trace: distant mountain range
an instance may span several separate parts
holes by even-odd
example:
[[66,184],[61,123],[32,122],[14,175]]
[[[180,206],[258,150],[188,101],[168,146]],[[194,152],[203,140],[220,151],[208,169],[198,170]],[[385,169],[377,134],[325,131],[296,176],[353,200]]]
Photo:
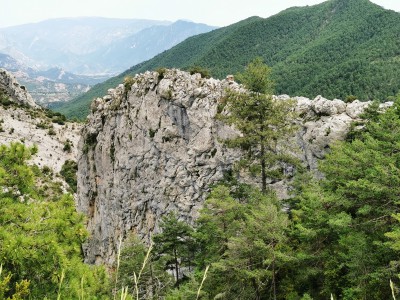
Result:
[[362,100],[377,99],[383,101],[398,93],[400,88],[400,14],[383,8],[366,0],[330,0],[317,5],[302,7],[293,7],[267,19],[253,17],[223,28],[189,38],[171,49],[162,53],[147,61],[134,66],[118,76],[96,86],[84,95],[75,99],[67,106],[58,109],[69,116],[85,117],[89,111],[89,104],[93,98],[104,95],[109,87],[113,87],[122,82],[124,77],[148,70],[154,70],[160,67],[172,67],[184,69],[195,65],[207,68],[214,77],[221,78],[241,71],[254,57],[261,56],[272,68],[277,94],[301,95],[312,98],[319,94],[329,98],[338,98],[345,99],[349,96],[354,96]]
[[86,92],[95,84],[105,80],[109,77],[101,76],[87,76],[74,74],[57,67],[42,71],[34,68],[29,67],[8,55],[0,53],[0,67],[12,72],[19,82],[25,86],[33,97],[35,102],[43,106],[47,106],[51,103],[58,102],[65,102]]
[[88,75],[99,74],[117,74],[133,65],[143,61],[175,45],[190,36],[209,31],[215,28],[207,25],[183,21],[172,22],[164,21],[126,19],[115,19],[91,17],[77,18],[54,19],[36,23],[10,27],[0,29],[0,52],[8,55],[27,65],[41,69],[47,69],[56,66],[64,69],[72,73]]
[[163,51],[172,47],[190,36],[209,31],[216,27],[185,21],[170,22],[164,21],[97,18],[77,18],[57,19],[0,29],[0,66],[13,72],[20,82],[27,86],[34,99],[40,104],[45,105],[56,102],[65,102],[89,90],[91,86],[125,70],[131,66],[150,58]]

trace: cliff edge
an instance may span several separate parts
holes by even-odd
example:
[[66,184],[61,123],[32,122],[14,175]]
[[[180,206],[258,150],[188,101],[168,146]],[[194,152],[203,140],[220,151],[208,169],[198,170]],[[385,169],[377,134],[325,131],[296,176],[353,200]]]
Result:
[[[135,232],[145,238],[158,229],[158,219],[167,212],[174,210],[182,220],[193,222],[211,186],[221,180],[240,156],[239,151],[227,148],[221,141],[238,133],[233,128],[225,125],[215,118],[220,100],[224,97],[227,89],[241,89],[240,85],[232,81],[201,78],[200,74],[191,74],[173,69],[163,73],[149,72],[136,76],[126,83],[108,91],[107,95],[92,102],[92,111],[82,131],[82,136],[78,146],[78,209],[86,214],[91,238],[84,246],[86,262],[112,264],[115,258],[117,242],[120,236],[124,238],[130,232]],[[331,101],[319,96],[313,100],[301,97],[296,97],[300,128],[290,142],[299,150],[295,152],[309,169],[316,169],[318,159],[322,158],[332,142],[345,138],[351,123],[370,103],[357,101],[347,104],[340,100]],[[282,198],[288,195],[285,182],[270,182]],[[283,102],[290,97],[283,95],[276,97]]]

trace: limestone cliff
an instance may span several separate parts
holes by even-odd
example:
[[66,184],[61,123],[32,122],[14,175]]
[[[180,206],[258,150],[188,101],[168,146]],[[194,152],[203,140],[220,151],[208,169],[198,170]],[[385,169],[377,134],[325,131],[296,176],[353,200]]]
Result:
[[[199,74],[191,74],[177,70],[167,70],[163,75],[153,71],[138,75],[130,81],[131,87],[120,85],[115,89],[110,89],[108,95],[93,102],[92,111],[85,126],[79,143],[78,174],[78,209],[86,214],[91,238],[84,248],[87,262],[111,264],[115,257],[117,242],[120,236],[125,237],[131,230],[145,237],[157,228],[157,223],[162,215],[171,210],[177,211],[181,219],[192,222],[203,202],[211,185],[222,179],[225,172],[229,170],[241,154],[225,147],[220,140],[236,134],[235,130],[215,119],[219,101],[224,95],[227,88],[238,89],[239,85],[231,81],[200,78]],[[297,96],[297,109],[300,115],[300,129],[292,141],[299,149],[297,154],[309,168],[315,169],[317,159],[322,158],[331,141],[343,139],[351,123],[368,104],[357,101],[347,104],[339,100],[329,101],[319,96],[313,100]],[[285,196],[284,182],[273,184],[280,194]],[[279,96],[282,101],[289,97]]]

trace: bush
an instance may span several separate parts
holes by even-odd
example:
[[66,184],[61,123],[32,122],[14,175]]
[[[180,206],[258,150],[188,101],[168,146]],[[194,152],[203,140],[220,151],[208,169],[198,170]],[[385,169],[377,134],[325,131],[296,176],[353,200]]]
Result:
[[65,141],[64,144],[63,151],[69,153],[71,152],[72,148],[72,142],[69,140]]
[[124,83],[123,81],[125,88],[125,93],[127,94],[131,89],[131,88],[136,81],[132,76],[128,76],[124,78]]
[[78,169],[77,163],[75,161],[71,160],[66,160],[60,172],[60,173],[74,193],[78,192],[77,191],[77,177],[76,173]]
[[51,136],[56,135],[56,133],[54,129],[55,128],[49,128],[48,134]]
[[158,73],[158,80],[162,80],[163,79],[165,74],[167,70],[166,68],[159,68],[155,71]]
[[10,100],[10,98],[4,94],[5,93],[0,90],[0,104],[4,106],[9,106],[13,104],[14,104],[14,102]]
[[211,76],[209,70],[205,68],[198,66],[193,66],[191,67],[190,67],[188,71],[189,71],[191,75],[198,73],[201,75],[201,78],[210,78]]

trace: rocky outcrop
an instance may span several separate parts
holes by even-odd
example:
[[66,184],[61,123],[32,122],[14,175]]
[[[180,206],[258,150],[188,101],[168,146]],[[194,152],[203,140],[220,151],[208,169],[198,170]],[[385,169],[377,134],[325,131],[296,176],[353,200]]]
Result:
[[[92,104],[92,112],[82,132],[82,137],[79,143],[80,155],[78,162],[78,209],[86,214],[91,238],[84,248],[87,262],[112,264],[115,256],[117,242],[120,236],[125,237],[132,231],[146,237],[157,228],[160,217],[169,211],[176,210],[181,219],[191,222],[195,219],[211,185],[219,181],[241,155],[237,150],[228,149],[221,141],[238,133],[234,129],[223,124],[215,118],[221,100],[224,96],[227,88],[240,89],[239,85],[229,80],[202,79],[198,73],[193,75],[177,70],[168,70],[163,74],[153,72],[137,75],[126,83],[132,86],[127,90],[123,84],[114,89],[110,89],[107,96],[95,100]],[[315,169],[318,159],[323,157],[332,142],[344,138],[352,122],[367,104],[356,101],[350,104],[337,100],[330,101],[319,96],[314,100],[300,97],[296,98],[299,115],[300,130],[292,139],[299,151],[295,152],[310,169]],[[280,195],[284,197],[284,182],[273,184]],[[278,96],[283,101],[290,97]]]
[[62,166],[66,160],[76,160],[77,154],[77,146],[80,135],[81,125],[77,123],[63,122],[57,122],[49,116],[48,112],[36,105],[33,101],[30,95],[15,79],[10,73],[0,68],[0,89],[3,93],[4,100],[0,101],[0,144],[8,144],[12,142],[21,142],[29,146],[38,145],[38,152],[30,161],[40,167],[49,167],[56,174],[61,170]]
[[20,85],[17,81],[13,75],[4,69],[0,68],[0,91],[7,96],[13,101],[19,104],[24,105],[31,107],[38,107],[31,96],[27,91],[25,87]]

